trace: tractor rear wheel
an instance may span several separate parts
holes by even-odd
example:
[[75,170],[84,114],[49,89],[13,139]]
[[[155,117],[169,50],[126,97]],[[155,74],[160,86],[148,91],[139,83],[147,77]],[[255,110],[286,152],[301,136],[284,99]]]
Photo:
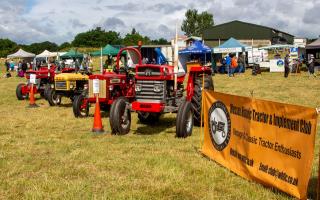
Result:
[[138,112],[138,117],[141,123],[144,124],[152,124],[156,123],[159,119],[159,118],[161,115],[160,113],[156,113],[144,112]]
[[23,100],[27,98],[28,94],[23,94],[22,91],[22,87],[26,86],[26,84],[22,83],[21,83],[17,85],[16,92],[16,96],[18,100]]
[[[191,101],[194,114],[194,125],[199,126],[200,126],[201,120],[201,111],[202,93],[202,76],[198,76],[200,77],[196,77],[194,83],[194,94]],[[211,75],[205,74],[204,79],[204,89],[214,90],[214,86]]]
[[89,104],[85,98],[82,94],[81,94],[74,97],[73,106],[73,112],[75,117],[79,118],[83,118],[88,116],[89,114]]
[[56,106],[61,104],[61,95],[57,95],[55,89],[50,88],[50,89],[47,90],[47,99],[51,107],[52,106]]
[[191,136],[193,127],[193,112],[191,103],[188,101],[184,101],[179,107],[176,120],[176,137],[181,138],[185,138],[189,136]]
[[109,115],[110,119],[110,124],[112,132],[112,134],[116,134],[123,135],[129,133],[131,124],[131,113],[129,109],[127,109],[127,105],[128,101],[127,99],[122,97],[123,98],[117,98],[113,103],[111,107],[111,110]]

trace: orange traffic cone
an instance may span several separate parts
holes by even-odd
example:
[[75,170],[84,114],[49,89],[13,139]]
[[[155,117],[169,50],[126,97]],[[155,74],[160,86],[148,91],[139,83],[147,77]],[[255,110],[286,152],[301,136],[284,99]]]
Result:
[[100,111],[100,107],[98,95],[96,95],[95,114],[94,112],[94,122],[92,130],[92,132],[98,133],[102,133],[104,132],[102,124],[101,116]]
[[39,107],[35,102],[34,91],[33,87],[35,86],[32,84],[31,85],[31,86],[29,94],[29,104],[28,108],[32,108]]

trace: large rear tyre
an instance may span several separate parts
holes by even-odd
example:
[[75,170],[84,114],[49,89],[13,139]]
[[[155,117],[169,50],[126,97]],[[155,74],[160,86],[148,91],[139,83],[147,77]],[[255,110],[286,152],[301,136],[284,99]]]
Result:
[[193,127],[193,112],[191,104],[189,101],[184,101],[179,107],[177,115],[176,124],[176,137],[181,138],[185,138],[189,136],[191,136]]
[[82,94],[79,95],[74,97],[73,106],[73,112],[75,117],[77,118],[81,118],[88,117],[89,113],[89,104],[87,100]]
[[23,94],[22,91],[22,87],[24,87],[27,85],[23,83],[21,83],[17,85],[16,90],[16,96],[18,100],[23,100],[27,98],[28,94]]
[[156,123],[159,119],[161,115],[160,113],[156,113],[144,112],[138,112],[138,117],[141,123],[144,124],[152,124]]
[[50,89],[47,90],[47,99],[51,107],[52,106],[56,106],[61,104],[61,95],[57,95],[55,89],[50,88]]
[[[191,101],[192,107],[192,109],[194,113],[194,125],[199,126],[200,126],[201,120],[201,111],[202,93],[202,75],[197,77],[196,76],[194,83],[194,94]],[[214,90],[214,85],[212,80],[212,76],[205,74],[204,79],[204,89]]]
[[111,107],[110,118],[110,127],[111,125],[112,134],[117,134],[121,135],[128,134],[130,130],[131,122],[131,113],[129,109],[127,109],[127,105],[128,101],[126,98],[117,98],[113,103]]

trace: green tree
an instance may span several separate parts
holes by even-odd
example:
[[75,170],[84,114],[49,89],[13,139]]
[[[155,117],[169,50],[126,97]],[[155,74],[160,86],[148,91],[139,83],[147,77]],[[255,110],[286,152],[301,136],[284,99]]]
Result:
[[61,44],[58,48],[60,50],[67,50],[71,48],[72,46],[69,42],[65,42]]
[[39,54],[45,50],[47,50],[53,52],[58,51],[58,45],[55,43],[50,42],[48,41],[44,41],[46,42],[37,43],[33,43],[29,45],[20,45],[24,50],[37,54]]
[[101,29],[101,27],[97,27],[96,29],[90,30],[86,32],[77,34],[72,42],[72,46],[77,47],[101,47],[106,45],[107,44],[112,44],[110,45],[116,44],[120,44],[121,42],[121,38],[119,33],[114,31],[110,31],[106,32],[106,31]]
[[170,42],[163,38],[159,38],[161,39],[151,40],[151,44],[158,45],[169,45],[170,43]]
[[199,14],[198,15],[198,11],[195,9],[188,9],[186,13],[185,14],[185,18],[183,21],[181,28],[181,30],[185,32],[187,36],[201,36],[203,32],[203,30],[214,25],[213,15],[207,12],[206,11]]
[[9,54],[13,53],[18,50],[19,47],[18,47],[16,43],[8,39],[0,39],[0,57],[5,57]]
[[140,35],[135,29],[134,27],[131,32],[131,34],[128,33],[123,40],[123,45],[127,46],[131,46],[138,45],[138,42],[141,41],[145,45],[151,44],[151,41],[149,37]]

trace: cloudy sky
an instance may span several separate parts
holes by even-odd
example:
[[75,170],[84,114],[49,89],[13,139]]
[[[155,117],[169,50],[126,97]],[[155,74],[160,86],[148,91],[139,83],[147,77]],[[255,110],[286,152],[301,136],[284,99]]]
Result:
[[273,27],[282,31],[301,37],[309,37],[314,38],[320,36],[320,0],[219,0],[151,0],[121,0],[117,1],[111,0],[0,0],[0,38],[8,38],[19,43],[29,44],[34,42],[51,41],[60,44],[67,41],[71,41],[77,33],[86,31],[99,26],[107,30],[114,30],[119,32],[123,35],[135,27],[137,31],[154,39],[162,37],[169,39],[173,37],[176,22],[181,25],[186,9],[194,8],[201,12],[207,11],[213,14],[215,24],[219,24],[233,20],[238,20]]

